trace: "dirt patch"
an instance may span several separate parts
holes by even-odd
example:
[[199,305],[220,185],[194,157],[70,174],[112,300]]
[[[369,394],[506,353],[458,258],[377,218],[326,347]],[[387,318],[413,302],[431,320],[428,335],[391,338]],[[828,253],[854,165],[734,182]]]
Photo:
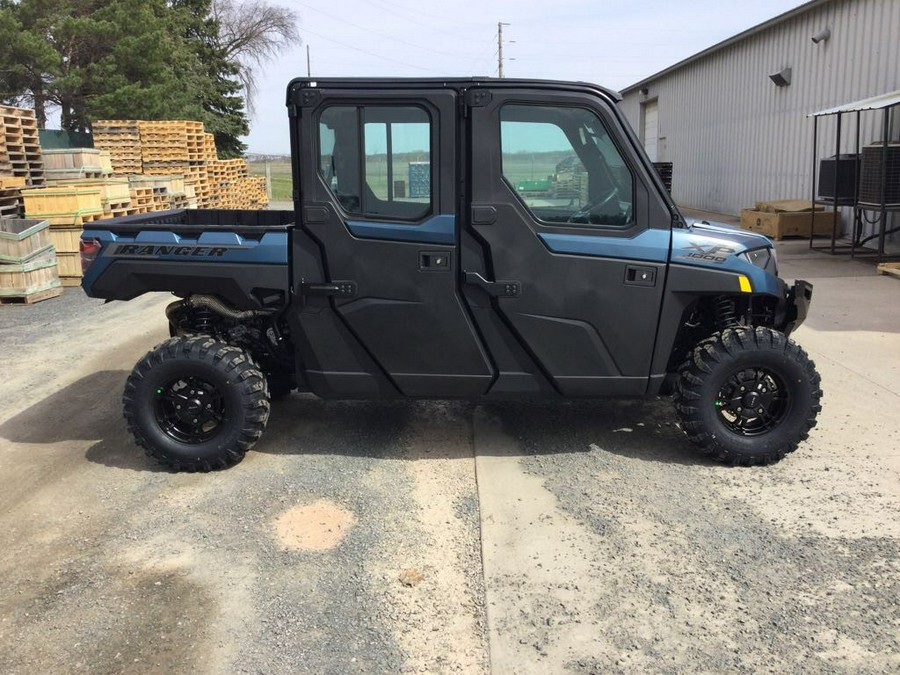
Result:
[[[479,513],[473,468],[474,461],[468,403],[417,402],[410,407],[414,412],[405,436],[407,462],[402,468],[410,484],[407,494],[409,511],[380,524],[385,533],[384,544],[367,567],[374,592],[386,602],[396,642],[404,654],[402,672],[448,673],[459,672],[475,675],[488,672],[485,615],[478,521]],[[377,489],[391,489],[391,480],[398,472],[397,467],[385,464],[369,475],[370,484]]]
[[343,540],[347,533],[357,522],[353,513],[328,500],[319,500],[310,504],[298,505],[283,513],[276,520],[274,526],[277,538],[285,549],[300,551],[324,551],[336,548]]

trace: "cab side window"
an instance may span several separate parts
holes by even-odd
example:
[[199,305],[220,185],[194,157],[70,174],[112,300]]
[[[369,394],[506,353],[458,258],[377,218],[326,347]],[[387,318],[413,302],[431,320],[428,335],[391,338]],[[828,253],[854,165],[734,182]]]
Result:
[[428,112],[416,106],[333,106],[323,110],[319,123],[319,174],[346,212],[357,216],[386,219],[418,220],[432,211],[433,182],[432,123]]
[[623,227],[634,223],[634,178],[624,159],[596,113],[582,108],[510,104],[501,108],[502,175],[537,220],[551,224],[580,224]]

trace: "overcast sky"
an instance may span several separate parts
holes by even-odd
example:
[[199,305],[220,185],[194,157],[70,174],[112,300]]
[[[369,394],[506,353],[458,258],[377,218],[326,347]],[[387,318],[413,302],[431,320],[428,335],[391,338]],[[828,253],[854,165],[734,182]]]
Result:
[[270,0],[297,10],[304,45],[283,55],[263,70],[250,134],[246,141],[252,153],[283,154],[289,153],[288,124],[284,105],[286,84],[292,77],[306,75],[306,44],[310,47],[312,76],[358,76],[407,77],[497,75],[497,21],[510,23],[504,27],[504,76],[590,81],[619,90],[711,45],[799,5],[800,0],[506,0],[338,0],[322,1]]

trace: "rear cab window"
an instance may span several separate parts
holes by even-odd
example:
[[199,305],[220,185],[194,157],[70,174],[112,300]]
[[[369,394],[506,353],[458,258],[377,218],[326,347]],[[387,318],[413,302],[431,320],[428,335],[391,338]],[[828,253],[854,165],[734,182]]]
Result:
[[346,212],[363,218],[416,221],[430,214],[433,209],[434,153],[432,147],[432,122],[428,111],[417,106],[331,106],[322,111],[319,121],[319,175]]

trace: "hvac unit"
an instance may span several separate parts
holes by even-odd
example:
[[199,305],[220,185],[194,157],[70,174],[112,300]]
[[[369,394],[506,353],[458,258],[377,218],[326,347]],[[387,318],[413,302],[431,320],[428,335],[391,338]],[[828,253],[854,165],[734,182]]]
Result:
[[[880,143],[867,146],[863,148],[860,176],[859,193],[859,202],[872,205],[900,206],[900,143],[889,143],[886,148]],[[885,190],[883,195],[882,189],[884,185]],[[882,171],[887,171],[884,177]],[[886,150],[886,162],[884,161]]]
[[653,165],[657,171],[661,178],[667,191],[671,194],[672,188],[673,162],[654,162]]
[[842,155],[820,159],[818,190],[818,198],[839,204],[853,205],[856,200],[857,181],[859,172],[859,154],[840,154]]

